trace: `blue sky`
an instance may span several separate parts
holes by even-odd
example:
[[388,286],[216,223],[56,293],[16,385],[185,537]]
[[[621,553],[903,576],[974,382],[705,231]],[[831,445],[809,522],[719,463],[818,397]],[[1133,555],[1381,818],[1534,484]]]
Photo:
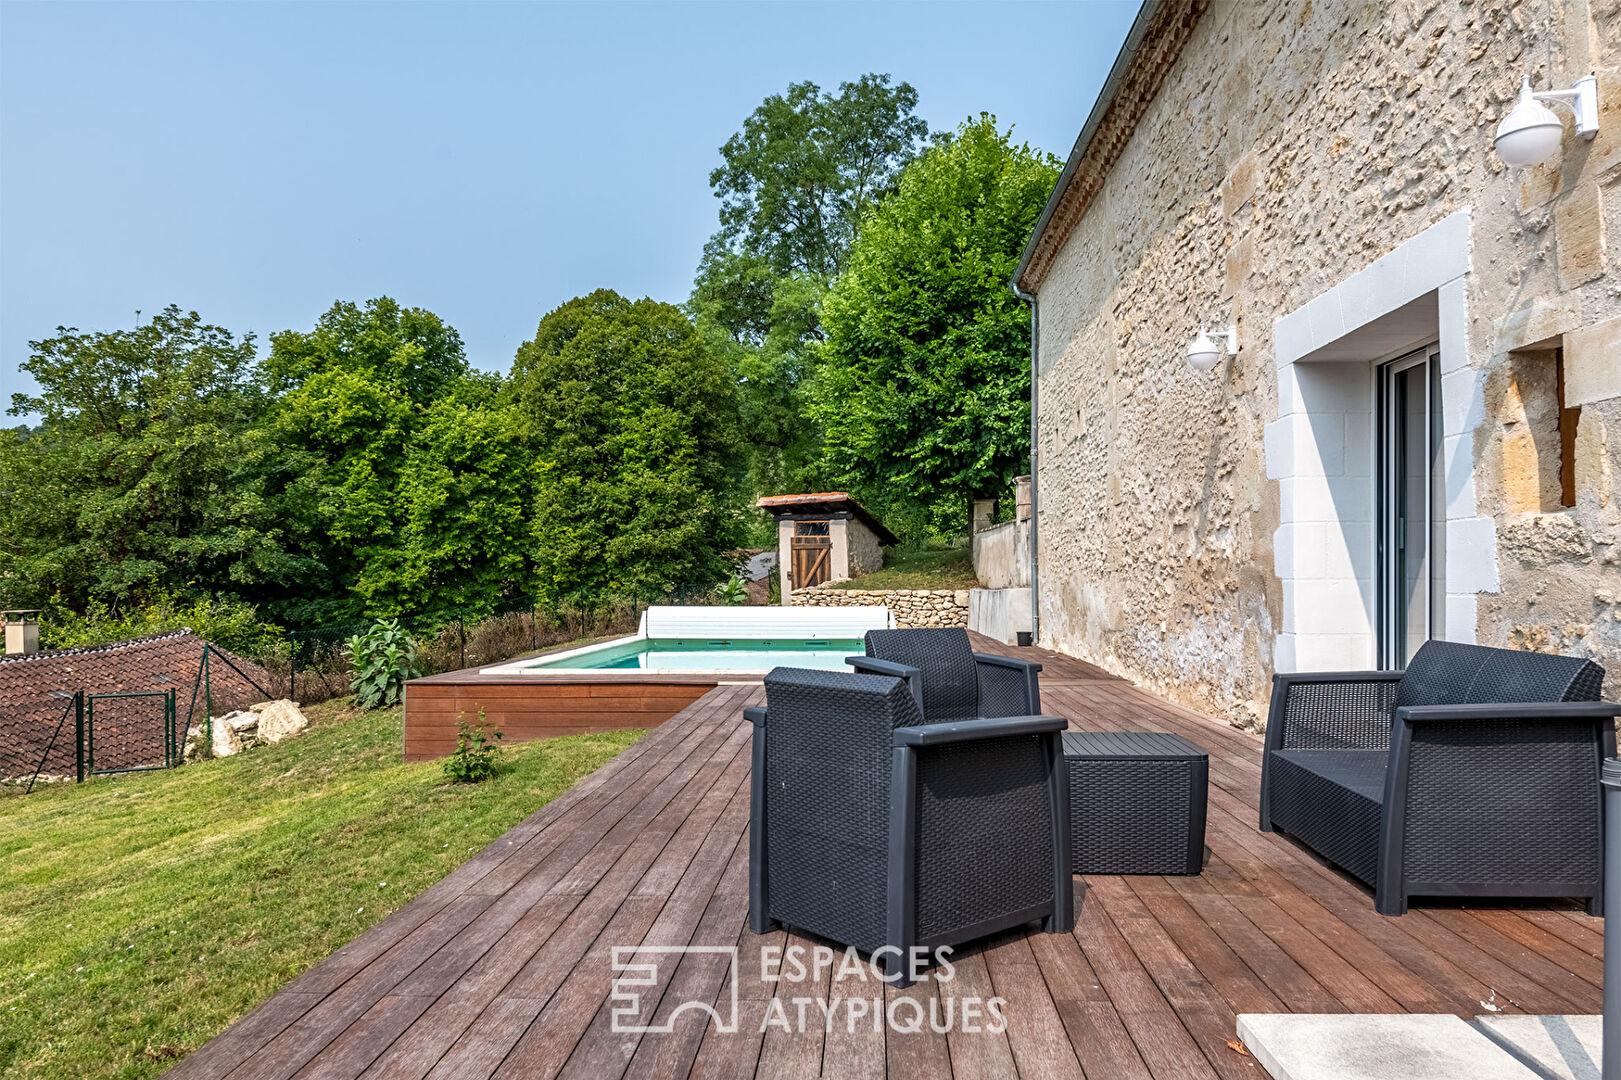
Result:
[[373,3],[0,3],[0,405],[32,384],[17,366],[58,324],[108,330],[174,302],[238,333],[308,327],[335,300],[385,295],[435,311],[459,330],[475,365],[502,372],[546,311],[596,287],[682,302],[719,207],[706,183],[720,146],[764,96],[806,78],[829,88],[868,71],[886,72],[917,87],[920,113],[935,130],[988,110],[1034,146],[1067,155],[1136,11],[1136,1],[1071,3],[437,4]]

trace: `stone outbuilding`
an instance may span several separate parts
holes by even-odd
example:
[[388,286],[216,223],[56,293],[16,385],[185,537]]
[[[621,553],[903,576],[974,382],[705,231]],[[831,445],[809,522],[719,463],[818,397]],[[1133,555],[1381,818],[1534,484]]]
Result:
[[[1611,0],[1571,0],[1545,7],[1504,0],[1331,2],[1145,2],[1020,259],[1013,286],[1034,305],[1032,580],[1038,640],[1246,727],[1263,721],[1273,672],[1401,667],[1426,638],[1587,655],[1610,669],[1609,697],[1621,689],[1621,293],[1610,232],[1621,228],[1621,9]],[[1577,133],[1571,109],[1549,100],[1564,135],[1540,165],[1511,167],[1493,146],[1499,123],[1516,107],[1523,75],[1537,92],[1595,89],[1597,130]]]
[[791,592],[832,581],[845,580],[882,569],[884,547],[896,543],[898,538],[845,491],[763,497],[756,504],[776,519],[778,527],[778,570],[783,604],[789,604]]

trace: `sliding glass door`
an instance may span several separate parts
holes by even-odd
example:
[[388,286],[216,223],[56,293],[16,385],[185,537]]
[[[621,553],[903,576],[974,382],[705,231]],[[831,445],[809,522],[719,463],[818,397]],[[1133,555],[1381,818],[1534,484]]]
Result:
[[1422,642],[1442,634],[1444,587],[1440,577],[1443,555],[1444,490],[1441,485],[1440,402],[1437,350],[1432,346],[1381,366],[1379,373],[1379,556],[1380,664],[1387,668],[1403,668]]

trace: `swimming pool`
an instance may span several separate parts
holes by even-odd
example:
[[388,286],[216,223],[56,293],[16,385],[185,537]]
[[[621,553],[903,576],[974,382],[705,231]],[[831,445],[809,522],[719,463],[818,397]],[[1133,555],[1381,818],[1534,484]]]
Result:
[[549,676],[577,681],[592,672],[606,681],[648,681],[648,676],[667,676],[679,682],[691,682],[694,677],[711,676],[718,682],[730,675],[755,678],[781,665],[834,671],[844,669],[846,656],[864,653],[864,633],[894,625],[887,608],[872,605],[843,607],[653,607],[644,612],[637,634],[479,669],[479,676],[513,678],[523,683]]
[[845,657],[865,651],[860,638],[803,640],[785,639],[642,638],[637,636],[508,666],[519,673],[576,670],[684,672],[699,673],[764,672],[780,665],[828,670],[845,669]]

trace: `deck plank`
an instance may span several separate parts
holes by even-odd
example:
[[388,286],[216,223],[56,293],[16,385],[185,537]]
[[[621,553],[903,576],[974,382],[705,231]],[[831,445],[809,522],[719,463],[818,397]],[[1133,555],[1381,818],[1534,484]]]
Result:
[[[1010,650],[978,638],[976,646],[1040,659],[1044,710],[1069,717],[1074,730],[1171,731],[1210,753],[1209,860],[1197,877],[1078,877],[1079,923],[1070,935],[1014,930],[958,950],[956,979],[895,990],[829,968],[810,984],[763,981],[761,949],[829,944],[781,931],[758,937],[747,930],[749,731],[740,709],[764,700],[759,684],[720,684],[384,920],[305,973],[169,1072],[178,1080],[393,1080],[582,1077],[1035,1077],[1238,1080],[1262,1076],[1258,1064],[1229,1047],[1238,1011],[1481,1012],[1485,1002],[1509,1012],[1597,1012],[1603,924],[1572,905],[1421,904],[1399,919],[1376,914],[1370,891],[1286,837],[1256,830],[1260,740],[1132,685],[1090,664],[1040,650]],[[736,1030],[721,1032],[709,1017],[686,1009],[663,1032],[615,1033],[612,947],[690,944],[736,946]],[[731,1014],[733,969],[729,954],[709,952],[664,963],[639,999],[640,1016],[660,1026],[686,1001],[700,1001]],[[927,1022],[945,994],[1003,998],[1004,1032],[935,1032]],[[925,1023],[915,1033],[847,1021],[850,997],[915,1001]],[[796,1017],[803,1005],[809,1030],[786,1032],[770,1016]]]

